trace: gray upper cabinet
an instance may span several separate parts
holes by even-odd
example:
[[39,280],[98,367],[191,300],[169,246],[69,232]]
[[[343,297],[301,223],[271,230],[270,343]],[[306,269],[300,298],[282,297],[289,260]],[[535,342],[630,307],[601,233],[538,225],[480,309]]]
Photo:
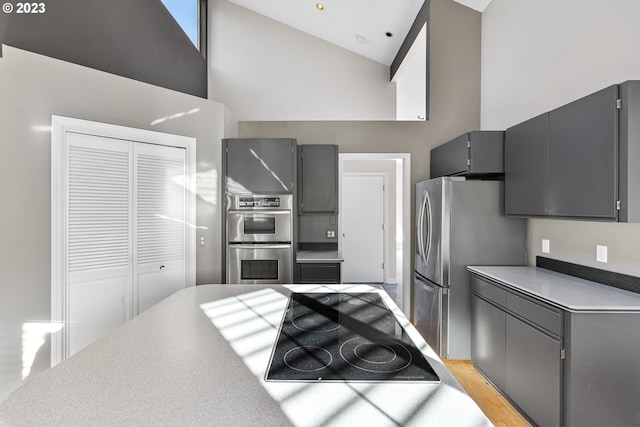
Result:
[[619,93],[621,101],[619,116],[619,141],[618,148],[619,152],[618,175],[618,193],[620,202],[619,221],[624,222],[640,222],[640,81],[629,81],[619,85]]
[[504,162],[503,158],[504,144],[504,131],[473,131],[464,134],[431,150],[430,170],[432,179],[443,176],[463,175],[465,176],[499,174],[504,173]]
[[617,215],[616,208],[617,194],[616,181],[618,111],[616,107],[618,96],[618,86],[614,85],[549,112],[549,167],[548,210],[550,215],[561,217],[580,217],[609,220],[615,220]]
[[298,189],[299,213],[338,213],[338,145],[299,145],[298,150],[299,185]]
[[505,134],[505,211],[507,215],[540,216],[605,221],[640,222],[640,81],[630,81],[611,86],[508,129]]
[[541,216],[547,213],[547,182],[548,168],[547,164],[548,152],[548,120],[547,113],[505,130],[505,212],[509,215],[530,215]]
[[295,186],[296,140],[286,138],[264,139],[248,139],[223,139],[223,148],[225,152],[225,172],[226,180],[225,184],[227,193],[244,194],[272,194],[293,193]]

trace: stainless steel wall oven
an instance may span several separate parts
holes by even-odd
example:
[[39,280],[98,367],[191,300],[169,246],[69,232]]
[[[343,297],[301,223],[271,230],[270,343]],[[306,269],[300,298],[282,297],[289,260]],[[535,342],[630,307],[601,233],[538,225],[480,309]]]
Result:
[[293,224],[292,216],[293,196],[289,194],[281,195],[227,195],[227,206],[227,267],[226,282],[232,284],[272,284],[293,283],[293,250],[292,246]]

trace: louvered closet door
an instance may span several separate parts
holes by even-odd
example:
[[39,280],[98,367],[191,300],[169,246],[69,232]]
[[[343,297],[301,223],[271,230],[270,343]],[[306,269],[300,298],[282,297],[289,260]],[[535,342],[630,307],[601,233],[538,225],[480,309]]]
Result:
[[66,197],[67,227],[67,314],[68,324],[67,355],[69,356],[131,318],[132,258],[132,237],[130,200],[131,188],[130,142],[81,134],[67,133]]
[[134,171],[136,192],[134,196],[136,273],[135,305],[139,313],[186,286],[186,154],[185,149],[147,144],[135,144],[134,149],[135,164]]

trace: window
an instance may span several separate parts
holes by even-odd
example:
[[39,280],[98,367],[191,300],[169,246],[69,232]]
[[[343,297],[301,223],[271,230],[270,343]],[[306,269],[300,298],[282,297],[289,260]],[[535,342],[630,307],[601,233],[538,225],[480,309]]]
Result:
[[200,50],[200,45],[199,12],[200,14],[199,8],[200,0],[161,0],[163,4],[182,28],[186,34],[195,46]]

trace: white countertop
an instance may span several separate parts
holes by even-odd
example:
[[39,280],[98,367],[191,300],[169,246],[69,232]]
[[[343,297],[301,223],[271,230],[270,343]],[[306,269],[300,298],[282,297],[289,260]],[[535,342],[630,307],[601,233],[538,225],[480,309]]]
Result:
[[555,272],[537,267],[527,266],[469,266],[467,270],[524,293],[534,296],[568,311],[631,311],[635,312],[640,311],[640,294],[619,289],[598,283]]
[[[283,286],[207,285],[188,288],[176,293],[58,365],[24,384],[0,405],[0,425],[25,426],[54,425],[168,425],[317,426],[321,425],[422,426],[482,426],[491,424],[389,297],[382,290],[362,285],[287,285]],[[323,382],[266,382],[264,378],[273,345],[291,292],[297,290],[308,292],[379,292],[414,342],[423,353],[441,379],[441,384],[411,382]]]
[[300,250],[302,251],[297,251],[296,258],[296,263],[340,263],[344,261],[342,257],[341,251],[335,250],[331,251]]

